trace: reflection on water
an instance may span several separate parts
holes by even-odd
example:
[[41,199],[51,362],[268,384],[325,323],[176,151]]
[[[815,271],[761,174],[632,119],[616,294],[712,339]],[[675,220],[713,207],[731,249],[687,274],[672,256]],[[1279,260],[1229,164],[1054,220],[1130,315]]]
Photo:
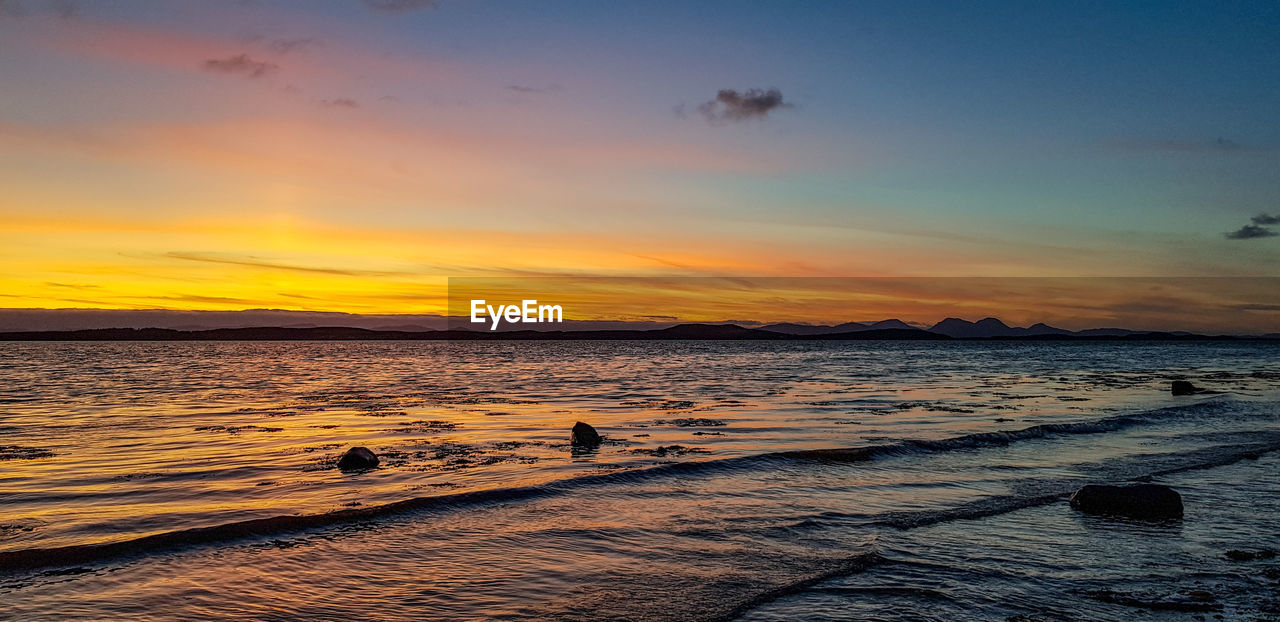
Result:
[[[1040,522],[1077,521],[1056,499],[1082,482],[1146,475],[1197,481],[1188,468],[1233,462],[1245,448],[1263,452],[1280,440],[1274,399],[1280,382],[1280,350],[1275,344],[562,342],[532,343],[246,343],[0,343],[0,551],[107,541],[283,514],[322,512],[467,491],[543,485],[533,497],[451,507],[122,559],[83,567],[13,575],[2,588],[21,617],[107,617],[143,614],[271,617],[363,615],[371,602],[388,617],[703,619],[749,613],[762,619],[873,617],[847,602],[854,597],[928,618],[927,575],[900,570],[903,559],[958,567],[955,559],[924,555],[929,539],[973,547],[1032,548]],[[868,446],[891,447],[869,462],[754,457],[801,450]],[[1119,424],[1034,435],[1003,435],[960,443],[943,439],[1054,423],[1107,420]],[[378,470],[340,473],[335,459],[352,444],[370,447],[383,457]],[[596,452],[573,452],[567,430],[578,420],[592,423],[607,439]],[[1170,398],[1166,383],[1177,376],[1229,393],[1214,397]],[[958,594],[956,607],[1027,587],[1007,578],[980,594]],[[887,581],[924,590],[896,595],[861,589]],[[1019,558],[1006,554],[992,571],[1017,575]],[[691,461],[710,465],[696,470],[652,467]],[[1276,473],[1268,457],[1247,467]],[[940,441],[925,451],[903,439]]]

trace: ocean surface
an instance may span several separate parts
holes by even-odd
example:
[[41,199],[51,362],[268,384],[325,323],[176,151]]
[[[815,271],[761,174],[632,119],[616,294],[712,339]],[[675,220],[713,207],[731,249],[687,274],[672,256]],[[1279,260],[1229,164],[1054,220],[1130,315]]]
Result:
[[[1280,550],[1280,342],[317,342],[15,343],[0,343],[0,620],[110,619],[747,620],[1274,620],[1280,617],[1280,558],[1232,561],[1225,552]],[[1083,484],[1132,481],[1166,483],[1184,495],[1184,520],[1146,523],[1081,515],[1068,507],[1065,496]],[[346,474],[335,467],[341,452],[355,445],[369,446],[383,459],[376,470]],[[567,441],[575,421],[592,423],[607,439],[597,451],[575,451]],[[1187,379],[1214,392],[1175,398],[1167,389],[1172,379]]]

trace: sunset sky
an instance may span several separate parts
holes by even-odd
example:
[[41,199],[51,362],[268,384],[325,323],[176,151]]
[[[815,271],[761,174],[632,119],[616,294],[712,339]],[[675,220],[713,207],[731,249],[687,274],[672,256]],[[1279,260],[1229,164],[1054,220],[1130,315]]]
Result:
[[1279,276],[1280,178],[1280,3],[956,2],[653,2],[426,0],[93,2],[0,0],[0,308],[330,309],[364,314],[441,312],[447,277],[529,275],[823,276]]

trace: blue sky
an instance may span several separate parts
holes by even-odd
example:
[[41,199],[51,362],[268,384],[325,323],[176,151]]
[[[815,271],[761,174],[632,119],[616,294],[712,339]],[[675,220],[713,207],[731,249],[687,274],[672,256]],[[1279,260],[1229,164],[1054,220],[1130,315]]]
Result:
[[[450,0],[171,2],[6,0],[0,9],[0,165],[0,181],[10,192],[0,214],[12,222],[5,262],[12,306],[285,305],[284,293],[354,302],[345,310],[430,310],[405,292],[452,274],[494,271],[794,275],[1275,275],[1280,237],[1226,238],[1258,215],[1280,213],[1280,6],[1274,3],[1172,2],[501,2]],[[783,104],[737,118],[709,119],[698,109],[725,88],[746,97],[777,88]],[[354,285],[324,271],[351,265],[392,278]],[[85,286],[72,298],[48,282]]]

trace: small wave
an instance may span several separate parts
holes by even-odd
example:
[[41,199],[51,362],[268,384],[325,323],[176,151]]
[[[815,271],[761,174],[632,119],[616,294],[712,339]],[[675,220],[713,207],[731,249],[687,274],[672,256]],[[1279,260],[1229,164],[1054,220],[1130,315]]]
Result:
[[750,611],[777,600],[806,590],[814,586],[837,578],[859,573],[887,562],[886,558],[875,552],[867,552],[847,558],[831,568],[755,595],[739,604],[729,611],[707,620],[727,622],[738,619]]
[[[989,497],[939,511],[915,511],[886,513],[872,524],[903,530],[913,529],[950,521],[978,519],[1003,514],[1021,509],[1055,503],[1065,499],[1083,483],[1077,479],[1042,482],[1037,492]],[[1142,481],[1188,471],[1214,468],[1231,464],[1280,450],[1280,442],[1274,433],[1266,442],[1244,445],[1218,446],[1177,454],[1179,464],[1148,471],[1127,473],[1122,479]],[[1144,455],[1126,459],[1143,461]]]
[[904,440],[892,443],[860,447],[790,451],[773,454],[780,457],[835,462],[860,462],[885,457],[1006,446],[1015,442],[1064,435],[1106,433],[1177,416],[1184,418],[1191,414],[1221,409],[1233,402],[1223,399],[1214,399],[1192,404],[1114,416],[1098,420],[1037,425],[1017,430],[976,433],[936,440]]
[[[185,547],[306,531],[339,525],[374,521],[406,513],[525,500],[561,494],[588,486],[617,485],[664,477],[739,469],[756,469],[781,462],[810,461],[858,462],[888,456],[1008,445],[1012,442],[1058,435],[1100,433],[1198,411],[1224,407],[1229,402],[1215,399],[1193,404],[1111,417],[1089,422],[1038,425],[1019,430],[972,434],[934,441],[910,440],[868,447],[778,452],[712,460],[670,463],[640,469],[582,476],[538,485],[492,489],[412,498],[380,505],[347,509],[317,514],[285,515],[161,533],[116,542],[0,551],[0,571],[7,572],[81,564],[140,555]],[[1057,491],[1044,495],[988,499],[930,517],[924,515],[881,523],[903,529],[954,519],[983,517],[1059,500],[1067,494]],[[1269,446],[1254,446],[1238,453],[1232,461],[1251,455],[1280,449],[1280,444]],[[1161,475],[1186,469],[1181,467],[1154,474]]]
[[402,513],[498,501],[516,501],[549,494],[550,490],[544,487],[531,486],[460,493],[440,496],[421,497],[375,506],[347,509],[318,514],[288,515],[234,522],[220,525],[166,532],[123,541],[49,548],[26,549],[0,552],[0,571],[28,570],[38,568],[76,565],[197,545],[299,532],[337,525],[371,521]]
[[57,454],[46,448],[14,445],[0,445],[0,461],[15,460],[32,460],[52,457]]

